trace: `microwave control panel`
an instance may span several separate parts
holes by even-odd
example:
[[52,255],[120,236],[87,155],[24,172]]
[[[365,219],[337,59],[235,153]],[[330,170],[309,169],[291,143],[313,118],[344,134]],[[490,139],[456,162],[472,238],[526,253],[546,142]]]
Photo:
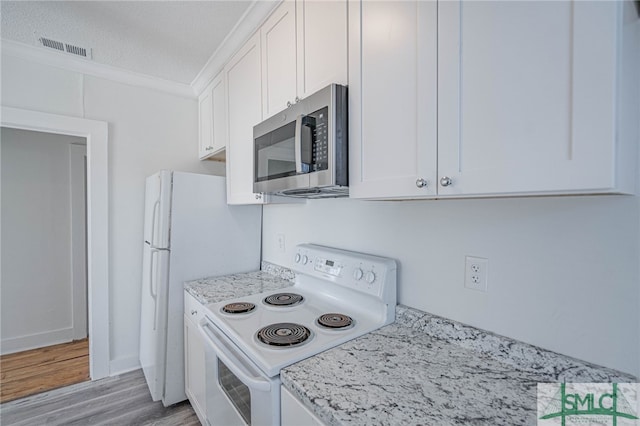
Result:
[[313,117],[314,125],[313,129],[312,160],[311,162],[313,171],[326,170],[328,169],[328,128],[327,123],[328,107],[325,107],[308,115],[309,117]]

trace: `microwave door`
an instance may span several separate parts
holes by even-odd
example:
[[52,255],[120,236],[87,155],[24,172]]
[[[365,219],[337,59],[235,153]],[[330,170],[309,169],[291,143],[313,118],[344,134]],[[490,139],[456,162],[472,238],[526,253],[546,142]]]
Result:
[[266,181],[296,174],[295,145],[295,122],[292,122],[255,139],[255,182]]

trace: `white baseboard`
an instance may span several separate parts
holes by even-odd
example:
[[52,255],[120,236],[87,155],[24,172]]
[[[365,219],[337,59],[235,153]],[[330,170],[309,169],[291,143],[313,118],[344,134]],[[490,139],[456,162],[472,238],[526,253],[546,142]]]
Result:
[[139,360],[137,356],[132,356],[134,357],[121,358],[110,361],[110,366],[109,375],[114,376],[142,368],[141,367]]
[[72,341],[74,335],[73,328],[64,328],[66,329],[53,330],[41,333],[10,338],[2,339],[0,343],[0,354],[3,355],[18,352],[53,345]]

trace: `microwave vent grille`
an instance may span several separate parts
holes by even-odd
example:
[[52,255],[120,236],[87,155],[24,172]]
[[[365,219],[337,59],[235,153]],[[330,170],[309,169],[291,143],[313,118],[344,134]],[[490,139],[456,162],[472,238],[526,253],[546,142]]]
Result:
[[348,197],[349,193],[348,187],[344,186],[333,186],[329,187],[322,187],[298,189],[286,190],[275,194],[289,197],[314,199],[329,198]]

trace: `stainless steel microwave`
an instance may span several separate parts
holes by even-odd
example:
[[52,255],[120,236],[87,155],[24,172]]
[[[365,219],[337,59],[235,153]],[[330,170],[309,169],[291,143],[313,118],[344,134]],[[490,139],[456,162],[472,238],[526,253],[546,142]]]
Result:
[[347,117],[347,87],[336,84],[332,84],[292,105],[288,108],[253,127],[254,149],[254,192],[264,192],[287,196],[306,198],[319,198],[348,196],[348,140]]

